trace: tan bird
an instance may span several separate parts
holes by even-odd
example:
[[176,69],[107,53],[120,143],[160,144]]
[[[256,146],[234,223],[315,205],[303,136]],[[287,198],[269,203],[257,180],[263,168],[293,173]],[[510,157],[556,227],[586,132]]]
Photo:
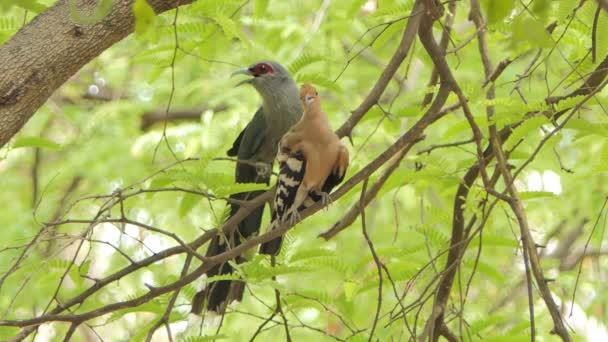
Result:
[[[269,230],[278,228],[282,222],[293,224],[299,220],[299,212],[318,201],[322,201],[325,205],[330,201],[329,192],[343,180],[349,161],[348,151],[331,128],[326,114],[322,111],[319,97],[315,88],[309,84],[304,84],[300,91],[300,98],[304,112],[302,117],[282,138],[279,143],[277,158],[280,167],[274,203],[274,209]],[[275,255],[279,253],[282,237],[260,245],[260,253]]]

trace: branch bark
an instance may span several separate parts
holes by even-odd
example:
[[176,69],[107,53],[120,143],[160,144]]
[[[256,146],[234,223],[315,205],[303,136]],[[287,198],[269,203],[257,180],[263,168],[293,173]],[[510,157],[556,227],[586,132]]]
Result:
[[[98,0],[61,0],[27,24],[0,48],[0,147],[4,146],[25,124],[53,93],[57,89],[82,67],[108,48],[133,32],[135,19],[132,10],[133,0],[112,0],[110,12],[97,22],[90,24],[77,23],[71,15],[71,2],[76,2],[76,11],[82,15],[92,15],[98,5]],[[170,10],[182,5],[190,4],[193,0],[147,0],[157,14]]]
[[417,0],[412,10],[411,14],[399,45],[391,59],[372,89],[362,103],[354,110],[349,118],[336,132],[339,137],[350,136],[353,129],[362,118],[379,100],[384,91],[407,55],[415,39],[423,12],[425,7],[422,0]]
[[146,112],[141,116],[140,129],[143,131],[147,131],[153,126],[158,123],[182,121],[200,121],[202,113],[210,109],[214,112],[221,112],[228,109],[227,105],[222,104],[214,107],[202,107],[169,111],[169,113],[163,109],[154,111]]

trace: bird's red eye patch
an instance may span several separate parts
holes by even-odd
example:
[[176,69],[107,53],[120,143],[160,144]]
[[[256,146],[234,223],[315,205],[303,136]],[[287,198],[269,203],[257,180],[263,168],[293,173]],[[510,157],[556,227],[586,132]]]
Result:
[[263,75],[269,73],[273,73],[274,71],[272,67],[269,64],[265,63],[259,63],[250,68],[250,70],[254,76],[258,76]]

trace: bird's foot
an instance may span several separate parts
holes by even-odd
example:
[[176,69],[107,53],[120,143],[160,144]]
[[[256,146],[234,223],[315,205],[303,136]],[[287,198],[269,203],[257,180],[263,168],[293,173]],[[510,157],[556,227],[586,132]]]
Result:
[[298,210],[294,210],[289,216],[288,220],[289,226],[293,226],[298,223],[301,219],[301,218],[300,214]]
[[255,163],[256,171],[257,175],[263,178],[266,178],[270,176],[272,170],[270,164],[262,162],[257,162]]
[[332,200],[330,194],[326,192],[318,192],[321,198],[320,202],[324,207],[327,211]]

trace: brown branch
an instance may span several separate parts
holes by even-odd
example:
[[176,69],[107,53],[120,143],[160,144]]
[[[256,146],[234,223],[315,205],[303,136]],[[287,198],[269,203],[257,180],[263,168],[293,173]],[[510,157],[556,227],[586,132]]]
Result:
[[[261,243],[266,242],[283,234],[292,227],[284,225],[267,233],[251,239],[236,247],[210,258],[206,258],[202,265],[189,274],[170,284],[160,287],[149,287],[149,292],[141,296],[128,301],[114,303],[80,314],[59,314],[65,310],[75,305],[83,302],[90,296],[104,286],[155,262],[187,251],[183,245],[169,248],[134,264],[128,266],[105,278],[101,279],[88,289],[79,295],[65,301],[47,314],[30,319],[20,320],[0,320],[0,326],[12,326],[25,327],[19,336],[27,336],[40,324],[51,321],[83,322],[119,309],[137,306],[165,293],[173,291],[197,279],[209,269],[215,265],[230,259]],[[424,128],[437,119],[440,107],[445,101],[449,92],[442,87],[433,106],[429,110],[426,115],[392,145],[347,181],[336,191],[332,195],[331,201],[336,201],[364,179],[370,176],[403,148],[421,135]],[[228,234],[236,229],[236,225],[253,210],[272,198],[274,192],[270,190],[251,200],[248,206],[243,206],[229,219],[225,222],[221,229],[224,234]],[[218,233],[218,229],[211,229],[187,245],[192,249],[196,249],[209,240]],[[301,212],[301,220],[322,209],[322,204],[318,203]],[[444,101],[436,101],[442,97]]]
[[[405,156],[409,150],[414,144],[423,139],[422,133],[428,126],[447,114],[460,107],[460,103],[448,106],[440,110],[437,109],[444,105],[449,94],[447,87],[441,86],[435,99],[424,115],[406,134],[411,134],[411,142],[406,144],[401,152],[403,156],[394,159],[372,186],[367,195],[365,201],[366,207],[377,194],[385,182],[399,164],[402,157]],[[333,227],[318,235],[327,241],[352,224],[359,214],[359,204],[355,204]]]
[[466,145],[474,142],[474,139],[470,138],[472,139],[467,139],[462,141],[458,141],[450,143],[438,144],[432,145],[417,152],[417,155],[424,154],[429,154],[433,151],[437,149],[440,149],[452,147],[456,147]]
[[[174,306],[180,291],[180,287],[174,291],[174,292],[167,306],[163,315],[150,329],[146,338],[146,342],[150,342],[156,330],[164,324],[168,327],[170,323],[169,318]],[[192,259],[192,255],[188,254],[185,261],[181,272],[180,277],[184,277],[188,272]],[[168,331],[168,336],[172,341],[172,337],[170,331]]]
[[[362,59],[372,65],[384,69],[385,67],[384,62],[372,52],[368,49],[364,49],[358,54]],[[394,73],[392,77],[395,83],[400,86],[406,82],[406,78],[401,78],[398,74]],[[348,53],[351,49],[348,42],[345,38],[340,41],[344,50]]]
[[[534,341],[535,335],[534,315],[532,293],[532,287],[529,266],[531,269],[539,290],[552,317],[555,328],[555,332],[565,341],[572,341],[562,319],[559,309],[554,301],[543,274],[535,243],[530,232],[526,215],[524,208],[518,193],[513,183],[514,179],[508,166],[506,157],[502,148],[502,142],[497,131],[496,127],[493,123],[490,127],[490,136],[491,144],[495,154],[497,162],[497,168],[501,173],[509,195],[508,202],[517,219],[521,233],[521,238],[524,250],[524,260],[526,267],[526,274],[529,302],[531,329],[531,337]],[[480,52],[484,66],[486,77],[489,77],[492,69],[487,45],[485,39],[485,35],[481,34],[479,38],[479,44]],[[479,26],[483,24],[483,20],[478,0],[471,0],[471,6],[472,16],[475,24]],[[488,121],[491,122],[494,112],[493,106],[487,106]],[[494,97],[494,89],[491,85],[487,94],[487,98],[491,101]]]
[[[66,207],[68,203],[68,200],[71,195],[78,187],[83,178],[79,175],[74,176],[59,202],[59,204],[54,213],[52,217],[52,222],[59,220]],[[52,236],[51,237],[45,250],[44,255],[49,256],[53,250],[55,241],[54,236],[56,235],[56,231],[53,227],[48,227],[49,231],[46,233]]]
[[405,28],[403,34],[400,44],[387,65],[371,90],[359,107],[352,111],[349,118],[336,132],[340,138],[346,136],[350,137],[354,128],[361,119],[379,100],[381,96],[396,72],[404,60],[408,53],[416,36],[422,15],[422,11],[424,7],[421,0],[417,0],[412,10],[411,15]]
[[491,74],[491,75],[488,76],[482,85],[482,88],[484,88],[490,83],[494,83],[496,80],[502,73],[513,61],[513,60],[509,58],[505,58],[505,59],[501,61]]
[[279,290],[275,288],[276,311],[277,312],[278,312],[283,319],[283,323],[287,342],[292,342],[292,341],[289,329],[289,325],[285,314],[282,308],[281,301],[280,292]]
[[[109,13],[96,22],[78,23],[71,16],[71,0],[60,0],[22,28],[8,41],[0,47],[0,147],[4,146],[23,126],[56,89],[65,82],[83,66],[111,46],[133,32],[135,20],[131,0],[112,0]],[[191,3],[193,0],[150,0],[148,2],[157,14]],[[99,2],[95,0],[83,0],[77,2],[77,13],[94,13]]]
[[[448,6],[448,14],[446,15],[445,24],[443,25],[444,29],[439,44],[441,51],[445,52],[450,41],[450,36],[453,24],[455,19],[456,13],[456,1],[451,1]],[[439,75],[436,68],[433,68],[430,79],[426,87],[431,87],[437,84],[437,82],[439,79]],[[423,99],[421,106],[423,108],[428,105],[432,100],[435,92],[428,92]]]
[[[472,166],[464,176],[462,182],[459,186],[456,194],[454,203],[453,226],[449,252],[445,267],[445,271],[442,275],[438,289],[434,309],[443,312],[447,303],[456,271],[456,267],[454,267],[459,261],[464,250],[462,242],[465,240],[463,209],[470,188],[478,177],[481,168],[479,161],[489,162],[493,155],[492,146],[488,146],[483,153],[483,159],[478,157],[478,163]],[[603,65],[600,65],[592,74],[582,86],[574,92],[561,98],[570,97],[583,94],[588,94],[600,87],[600,83],[608,73]],[[525,115],[523,120],[507,127],[500,131],[499,135],[501,141],[504,141],[511,133],[514,128],[518,126],[524,121],[541,113],[532,112]],[[433,314],[431,320],[443,321],[442,315]],[[557,118],[567,111],[563,110],[553,116]],[[427,35],[428,42],[431,41],[432,34]],[[421,42],[425,42],[421,35]],[[437,56],[442,57],[438,54],[434,54]]]
[[[384,171],[380,177],[376,180],[368,191],[366,191],[365,198],[363,203],[366,208],[377,195],[385,183],[397,168],[400,164],[402,160],[407,154],[413,145],[423,139],[421,138],[410,143],[394,157]],[[361,207],[361,201],[356,202],[344,216],[340,219],[328,230],[318,235],[320,237],[326,240],[330,239],[349,226],[354,222],[361,212],[360,205]]]
[[360,195],[359,204],[361,220],[362,233],[369,248],[376,266],[377,270],[379,283],[378,286],[378,296],[376,310],[375,315],[369,337],[368,341],[372,341],[374,338],[374,334],[379,318],[380,312],[382,305],[382,287],[383,283],[382,266],[383,265],[376,252],[373,243],[370,238],[367,229],[365,214],[365,198],[367,186],[369,178],[366,178],[363,182],[362,190]]
[[459,99],[466,117],[471,127],[476,144],[478,161],[476,165],[469,169],[457,191],[455,198],[452,234],[446,265],[439,282],[431,315],[427,322],[423,336],[429,335],[432,341],[436,341],[441,334],[440,330],[444,324],[444,314],[454,278],[457,270],[457,266],[467,246],[463,243],[465,239],[463,209],[470,187],[481,172],[487,190],[489,185],[489,180],[485,174],[486,152],[481,152],[481,133],[475,123],[466,101],[451,72],[444,55],[441,52],[432,34],[432,18],[423,18],[419,32],[420,40],[430,56],[441,77],[442,84],[446,84],[449,88],[455,92]]
[[32,199],[31,204],[33,209],[36,209],[38,203],[39,191],[39,176],[41,161],[42,150],[39,146],[34,149],[34,157],[32,163],[31,171],[32,185]]
[[432,32],[432,28],[433,22],[430,16],[426,16],[422,20],[419,31],[420,40],[433,62],[441,78],[441,83],[446,83],[449,87],[457,96],[462,107],[464,115],[468,122],[472,131],[473,137],[476,143],[477,156],[483,182],[486,187],[490,183],[485,170],[482,145],[483,136],[480,129],[475,122],[473,115],[469,106],[467,100],[455,79],[445,58],[445,56],[441,51],[434,38]]
[[564,341],[572,341],[567,329],[562,319],[560,311],[552,296],[543,273],[539,257],[536,250],[536,245],[532,237],[523,205],[516,189],[513,184],[513,179],[509,169],[508,169],[504,155],[500,146],[501,142],[497,139],[492,139],[497,158],[498,166],[502,174],[511,199],[508,203],[515,214],[520,227],[522,243],[528,254],[531,268],[540,293],[552,317],[554,325],[554,332],[558,334]]
[[596,68],[580,87],[568,94],[562,96],[550,97],[546,98],[546,103],[551,104],[556,104],[563,100],[574,97],[586,95],[590,93],[600,85],[604,80],[608,74],[608,55]]
[[140,129],[143,131],[149,130],[153,125],[159,123],[181,121],[200,121],[201,114],[207,110],[211,110],[214,112],[222,112],[227,110],[229,106],[222,104],[214,107],[204,107],[178,110],[174,110],[167,112],[164,110],[159,110],[146,112],[141,116]]
[[599,17],[599,16],[601,9],[601,5],[599,2],[594,16],[592,30],[592,62],[594,63],[596,62],[597,44],[597,28]]
[[[495,97],[495,88],[493,83],[496,78],[508,64],[511,64],[508,58],[506,63],[502,63],[492,72],[493,67],[490,57],[488,45],[485,32],[485,22],[482,16],[480,5],[478,0],[471,0],[471,7],[470,18],[475,24],[478,29],[478,46],[487,82],[484,83],[483,88],[487,83],[491,83],[486,94],[486,99],[492,101]],[[536,338],[536,333],[534,311],[534,298],[532,290],[532,278],[530,270],[530,258],[528,249],[524,248],[523,254],[525,269],[527,288],[531,339],[533,342]],[[499,138],[496,125],[493,123],[489,127],[491,145],[497,156],[498,163],[497,170],[500,172],[496,175],[502,174],[504,177],[504,172],[507,168],[505,153],[502,150],[502,143]],[[493,122],[493,117],[495,113],[494,107],[491,104],[486,107],[488,122]],[[508,197],[506,201],[513,201],[512,197]],[[513,197],[513,192],[509,192]]]

